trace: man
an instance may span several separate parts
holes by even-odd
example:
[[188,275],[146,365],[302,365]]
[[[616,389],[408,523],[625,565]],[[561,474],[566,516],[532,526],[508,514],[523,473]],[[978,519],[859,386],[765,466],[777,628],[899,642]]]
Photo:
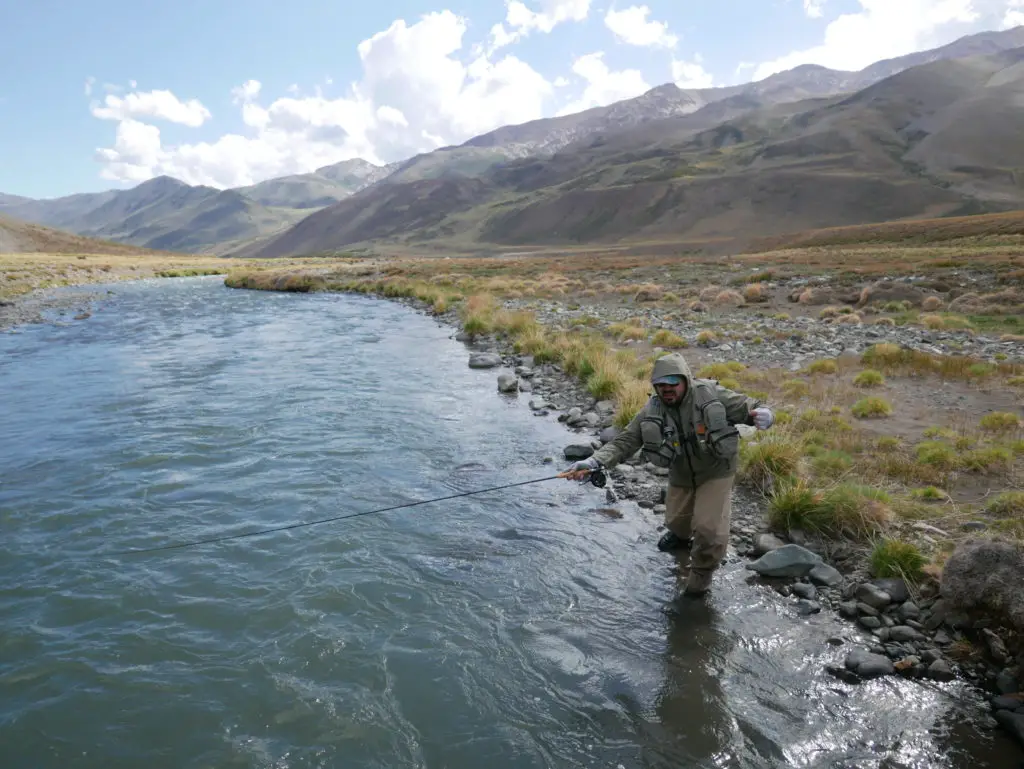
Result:
[[774,414],[757,400],[732,391],[711,380],[695,379],[682,355],[673,353],[657,359],[650,380],[656,392],[620,435],[605,445],[589,458],[572,465],[568,478],[584,480],[593,470],[612,467],[641,450],[645,459],[669,470],[665,520],[667,531],[657,543],[661,551],[690,550],[690,569],[685,588],[687,594],[698,595],[709,591],[714,573],[725,556],[729,538],[731,515],[731,497],[738,460],[739,436],[735,424],[747,424],[766,431],[774,422]]

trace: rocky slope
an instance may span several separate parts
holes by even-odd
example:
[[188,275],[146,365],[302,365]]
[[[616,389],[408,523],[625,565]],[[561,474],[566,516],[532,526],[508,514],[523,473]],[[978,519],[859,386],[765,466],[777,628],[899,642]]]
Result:
[[[380,168],[356,159],[302,174],[273,179],[232,191],[190,186],[167,178],[155,179],[128,190],[73,195],[50,200],[35,200],[0,194],[0,213],[84,235],[151,247],[224,252],[251,243],[249,250],[275,254],[296,244],[287,238],[277,245],[269,245],[273,235],[318,210],[363,193],[357,209],[340,208],[332,215],[360,219],[382,218],[366,210],[405,193],[376,194],[381,182],[410,183],[446,178],[477,179],[493,189],[487,199],[492,205],[517,207],[516,183],[503,183],[502,177],[530,176],[541,159],[579,169],[576,177],[562,173],[561,185],[577,177],[579,187],[590,187],[586,173],[620,184],[698,176],[720,165],[715,157],[686,160],[687,148],[681,144],[701,131],[721,127],[722,136],[703,139],[724,146],[744,143],[730,122],[755,113],[766,131],[794,112],[790,105],[812,99],[827,99],[867,87],[908,68],[935,61],[1012,49],[1024,45],[1024,28],[964,37],[944,47],[873,64],[860,72],[842,72],[806,65],[756,82],[722,88],[684,90],[667,83],[636,98],[575,114],[500,128],[465,142]],[[1018,118],[1008,106],[1013,88],[1002,88],[1003,109],[983,108],[997,120],[972,122],[965,112],[953,117],[942,141],[923,142],[917,154],[904,159],[915,168],[929,168],[933,157],[946,158],[939,166],[968,197],[959,192],[917,194],[915,203],[888,211],[908,193],[901,184],[836,177],[826,182],[825,204],[837,213],[877,195],[884,218],[914,215],[919,208],[942,212],[981,197],[1005,206],[1016,205],[1016,178],[1011,164],[997,162],[997,155],[1016,134]],[[420,228],[412,242],[453,236],[511,243],[546,242],[554,227],[530,205],[547,201],[529,200],[519,209],[527,221],[543,222],[539,227],[521,226],[515,217],[480,228],[486,209],[465,217],[443,217]],[[570,208],[569,223],[554,239],[570,243],[590,237],[588,227],[621,205],[616,197],[585,197],[552,202],[556,222]],[[748,198],[729,205],[737,209],[758,207],[758,197],[781,197],[814,181],[802,176],[773,176]],[[335,248],[358,238],[375,239],[410,228],[400,211],[378,230],[361,226],[332,240],[313,244],[315,250]],[[654,234],[646,226],[661,216],[634,213],[612,227],[615,237]],[[999,134],[988,157],[961,157],[963,147],[978,142],[979,126]],[[736,186],[692,190],[691,197],[713,196],[730,202],[750,184],[746,179]],[[672,202],[661,200],[668,188],[640,195],[641,204],[657,212]],[[726,217],[703,229],[728,231],[761,224]],[[824,218],[814,215],[786,220],[790,230],[814,226]],[[763,217],[772,223],[795,213],[778,206]],[[670,233],[686,230],[694,216],[667,225]],[[837,223],[859,223],[863,216],[837,216]],[[699,220],[720,216],[703,208],[694,214]],[[700,227],[689,234],[699,238],[706,235]],[[640,160],[630,161],[622,154],[636,153]],[[820,159],[821,147],[809,153]]]
[[322,252],[381,241],[413,246],[434,240],[512,245],[606,243],[627,240],[673,240],[707,248],[709,242],[726,251],[742,247],[745,240],[807,229],[1014,209],[1024,205],[1024,192],[1014,168],[1024,166],[1024,145],[1017,141],[1024,119],[1011,106],[1024,96],[1024,47],[987,56],[937,61],[901,72],[853,94],[756,109],[721,119],[723,104],[713,104],[703,110],[565,147],[545,161],[532,158],[504,163],[473,177],[440,179],[436,185],[388,179],[309,217],[300,225],[242,255],[267,257]]

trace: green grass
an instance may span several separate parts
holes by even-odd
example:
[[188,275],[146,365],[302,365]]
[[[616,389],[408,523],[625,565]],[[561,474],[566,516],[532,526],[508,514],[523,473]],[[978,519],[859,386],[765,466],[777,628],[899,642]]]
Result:
[[873,396],[860,399],[851,407],[851,411],[855,417],[862,419],[888,417],[892,412],[892,406],[885,400],[879,397]]
[[922,569],[928,563],[928,559],[921,552],[916,545],[910,542],[887,538],[880,541],[874,545],[869,560],[869,568],[871,575],[877,578],[888,578],[895,577],[902,578],[912,583],[918,582],[922,575]]
[[881,372],[873,369],[867,369],[857,374],[853,380],[853,384],[858,387],[865,388],[871,388],[880,386],[885,383],[885,379]]

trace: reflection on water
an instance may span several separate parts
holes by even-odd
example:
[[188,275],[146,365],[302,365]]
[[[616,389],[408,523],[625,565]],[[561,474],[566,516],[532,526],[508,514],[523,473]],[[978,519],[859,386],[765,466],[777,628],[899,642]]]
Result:
[[572,440],[555,420],[534,418],[522,399],[495,397],[494,371],[471,370],[450,331],[399,306],[362,297],[270,294],[227,290],[215,278],[117,285],[88,321],[0,336],[3,429],[0,433],[0,687],[0,741],[4,769],[183,767],[516,767],[999,767],[1013,766],[1020,754],[1003,736],[980,727],[955,684],[929,688],[893,678],[851,687],[827,676],[823,665],[844,655],[823,639],[857,631],[826,616],[798,617],[772,592],[749,585],[741,563],[729,563],[710,598],[676,600],[670,557],[655,550],[655,519],[629,504],[608,505],[601,490],[585,485],[549,482],[187,550],[119,558],[103,554],[326,518],[552,475],[544,459]]

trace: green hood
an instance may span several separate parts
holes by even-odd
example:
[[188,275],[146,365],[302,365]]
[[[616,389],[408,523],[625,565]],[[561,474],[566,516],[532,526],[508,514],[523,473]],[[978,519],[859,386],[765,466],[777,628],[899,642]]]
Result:
[[656,360],[651,376],[650,381],[652,382],[661,377],[671,375],[682,376],[686,381],[688,392],[693,377],[689,366],[684,357],[678,353],[671,353]]

